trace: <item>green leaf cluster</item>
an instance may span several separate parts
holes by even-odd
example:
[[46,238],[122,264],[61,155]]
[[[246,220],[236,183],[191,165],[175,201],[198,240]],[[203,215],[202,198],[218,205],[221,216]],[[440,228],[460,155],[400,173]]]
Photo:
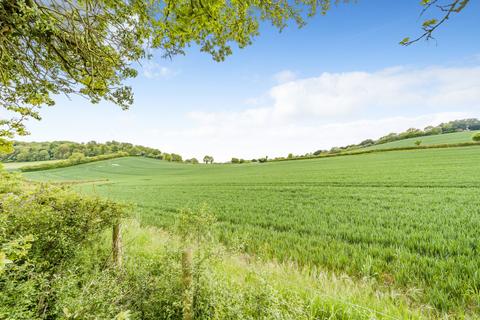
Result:
[[56,294],[52,291],[51,286],[66,264],[88,243],[92,241],[103,231],[125,215],[124,207],[108,201],[80,196],[66,189],[49,185],[27,183],[18,176],[0,170],[0,319],[26,319],[47,318],[52,315]]
[[[0,109],[5,109],[10,118],[0,119],[0,137],[12,138],[16,135],[26,135],[25,120],[32,118],[40,120],[39,109],[43,106],[54,106],[56,95],[80,95],[95,103],[105,100],[110,101],[126,110],[133,102],[133,93],[130,87],[124,84],[124,80],[138,75],[133,63],[150,56],[150,49],[158,49],[167,57],[185,53],[186,48],[194,44],[218,61],[222,61],[233,52],[231,45],[235,43],[241,48],[249,45],[258,34],[260,21],[270,21],[276,28],[283,29],[291,19],[298,25],[303,25],[305,16],[312,15],[319,11],[325,13],[331,5],[331,0],[298,0],[294,2],[286,0],[267,1],[251,0],[88,0],[5,0],[0,2]],[[4,141],[0,141],[0,148],[5,148]]]

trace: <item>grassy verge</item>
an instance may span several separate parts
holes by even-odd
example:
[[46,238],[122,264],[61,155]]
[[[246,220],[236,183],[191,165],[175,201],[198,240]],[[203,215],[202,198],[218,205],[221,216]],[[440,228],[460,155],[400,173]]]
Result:
[[[415,306],[412,302],[417,291],[401,292],[380,286],[371,278],[355,280],[343,274],[340,275],[319,270],[301,269],[294,265],[263,261],[250,256],[225,250],[221,245],[196,247],[196,268],[194,273],[195,285],[194,302],[195,316],[199,319],[425,319],[437,317],[428,306]],[[142,227],[135,221],[130,221],[124,225],[124,270],[120,280],[111,290],[119,293],[124,290],[115,287],[129,286],[129,297],[115,296],[116,301],[139,300],[124,306],[124,312],[128,312],[132,318],[181,319],[182,297],[180,255],[182,244],[177,237],[154,227]],[[81,305],[87,305],[85,299],[92,294],[89,289],[81,288],[78,292],[79,296],[73,295],[66,301],[72,314],[82,315],[87,312]],[[100,252],[108,253],[111,234],[107,233],[104,237],[104,241],[95,248],[88,248],[80,258],[85,261],[89,261]],[[97,290],[92,285],[91,290]]]

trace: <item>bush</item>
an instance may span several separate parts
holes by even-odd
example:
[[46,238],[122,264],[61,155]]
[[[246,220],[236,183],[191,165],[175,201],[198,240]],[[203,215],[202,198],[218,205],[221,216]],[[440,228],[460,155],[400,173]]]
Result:
[[78,163],[82,162],[86,158],[84,154],[79,152],[74,152],[68,159],[69,161],[73,163]]
[[86,244],[96,239],[98,234],[110,227],[124,215],[124,208],[112,202],[95,198],[82,197],[66,189],[49,185],[27,183],[18,176],[1,171],[0,176],[0,319],[22,319],[53,318],[56,293],[52,290],[52,286],[63,268]]
[[476,142],[480,142],[480,133],[475,133],[477,134],[473,135],[472,140]]
[[413,143],[417,146],[420,146],[422,143],[422,141],[420,140],[418,140]]

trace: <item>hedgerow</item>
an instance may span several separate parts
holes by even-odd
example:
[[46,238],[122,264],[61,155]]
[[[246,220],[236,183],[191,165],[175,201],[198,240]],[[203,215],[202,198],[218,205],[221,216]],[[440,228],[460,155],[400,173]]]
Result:
[[289,158],[274,159],[268,161],[281,161],[302,160],[324,158],[326,158],[342,156],[357,155],[375,153],[381,152],[398,151],[420,150],[427,149],[435,149],[454,148],[459,147],[480,146],[480,142],[474,141],[472,142],[466,142],[450,144],[423,145],[410,146],[406,147],[389,148],[379,149],[374,149],[354,151],[336,152],[332,153],[308,156],[304,156]]
[[115,203],[97,198],[80,196],[66,189],[44,184],[34,184],[26,182],[16,175],[0,171],[0,319],[31,319],[55,317],[56,291],[51,289],[66,264],[84,247],[96,239],[100,233],[125,215],[123,207]]
[[107,160],[116,158],[125,157],[129,156],[129,154],[125,152],[118,152],[118,153],[103,155],[92,157],[84,157],[81,155],[77,155],[73,154],[68,160],[64,160],[56,162],[46,163],[35,165],[21,167],[19,170],[23,172],[27,172],[47,170],[66,167],[98,161]]

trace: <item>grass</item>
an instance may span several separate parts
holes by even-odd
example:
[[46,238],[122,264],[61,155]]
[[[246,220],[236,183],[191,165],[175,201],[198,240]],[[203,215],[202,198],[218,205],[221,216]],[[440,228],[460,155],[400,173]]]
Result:
[[52,164],[63,160],[48,160],[46,161],[41,161],[21,162],[14,162],[4,163],[0,163],[5,169],[9,171],[18,170],[24,167],[36,165]]
[[421,145],[431,145],[452,144],[468,142],[473,142],[472,138],[474,134],[480,132],[480,131],[472,131],[468,132],[461,132],[445,134],[429,136],[413,138],[405,139],[378,145],[360,149],[363,150],[368,150],[385,149],[407,147],[415,147],[415,141],[422,141]]
[[[239,319],[245,316],[245,304],[252,303],[250,295],[254,294],[258,302],[256,318],[271,319],[264,312],[277,312],[276,318],[287,319],[318,319],[322,318],[337,319],[423,319],[433,315],[428,308],[416,307],[409,304],[409,295],[415,295],[414,291],[406,293],[389,288],[379,289],[374,279],[368,278],[358,280],[350,278],[348,275],[309,269],[301,269],[297,265],[289,263],[265,262],[250,256],[225,250],[222,246],[217,245],[209,250],[216,253],[215,258],[206,260],[208,273],[207,275],[210,294],[216,296],[215,290],[226,291],[226,300],[213,308],[222,308],[223,303],[236,311]],[[141,260],[165,260],[165,251],[178,250],[181,246],[180,239],[154,227],[140,227],[136,221],[130,221],[124,227],[123,240],[125,244],[125,254],[126,268],[135,271]],[[107,233],[103,247],[109,248],[111,234]],[[223,317],[216,315],[218,319],[234,319],[233,315]],[[266,304],[260,300],[265,295],[270,301]]]
[[480,237],[478,233],[480,225],[480,179],[480,147],[400,151],[321,159],[238,165],[187,165],[142,158],[125,158],[93,163],[67,168],[25,174],[29,179],[61,181],[109,179],[107,182],[76,184],[84,192],[92,192],[118,200],[137,203],[135,212],[142,224],[170,228],[177,217],[179,208],[196,207],[203,202],[209,206],[219,221],[217,235],[224,244],[231,247],[241,243],[246,252],[266,260],[289,261],[307,268],[318,267],[338,273],[345,273],[357,279],[373,278],[382,286],[419,292],[413,298],[415,303],[430,305],[441,312],[472,313],[479,312],[480,296]]

